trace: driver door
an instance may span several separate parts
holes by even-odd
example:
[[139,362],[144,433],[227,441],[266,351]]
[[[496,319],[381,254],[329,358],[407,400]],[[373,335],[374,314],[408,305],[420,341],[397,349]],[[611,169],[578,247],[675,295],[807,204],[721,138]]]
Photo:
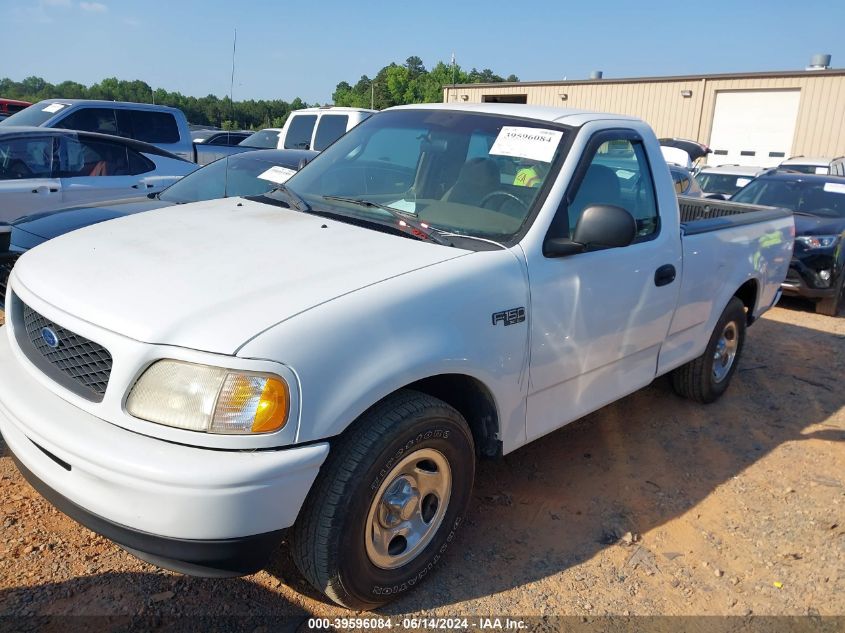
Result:
[[[557,258],[538,253],[528,260],[531,283],[531,344],[530,384],[527,408],[527,440],[532,440],[650,383],[656,374],[658,354],[673,315],[680,284],[673,275],[664,274],[671,269],[680,274],[680,237],[662,229],[652,174],[643,141],[634,129],[597,132],[590,140],[546,238],[571,237],[580,215],[591,205],[602,204],[623,207],[637,220],[638,234],[628,247],[594,250]],[[676,212],[672,206],[663,212]]]
[[0,140],[0,222],[11,222],[25,215],[54,209],[62,206],[61,182],[53,173],[54,151],[54,137],[50,135],[7,138]]

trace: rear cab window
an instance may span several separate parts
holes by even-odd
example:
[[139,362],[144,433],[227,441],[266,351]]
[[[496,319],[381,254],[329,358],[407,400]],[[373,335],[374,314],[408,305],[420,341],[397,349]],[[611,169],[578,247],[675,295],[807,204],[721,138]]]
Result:
[[152,144],[174,144],[180,141],[179,129],[174,115],[169,112],[123,109],[117,109],[118,115],[121,119],[121,135]]
[[311,139],[313,130],[317,120],[317,115],[301,115],[297,116],[293,115],[287,130],[284,144],[284,148],[289,149],[311,149]]
[[321,151],[343,135],[346,131],[349,119],[348,115],[339,115],[325,114],[320,118],[314,142],[314,150]]

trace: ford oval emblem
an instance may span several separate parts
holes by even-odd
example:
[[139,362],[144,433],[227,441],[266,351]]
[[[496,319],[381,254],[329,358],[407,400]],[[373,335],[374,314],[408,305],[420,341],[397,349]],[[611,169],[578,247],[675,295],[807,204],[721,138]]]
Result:
[[41,336],[46,345],[53,349],[58,348],[60,341],[58,336],[55,331],[48,327],[44,327],[41,331]]

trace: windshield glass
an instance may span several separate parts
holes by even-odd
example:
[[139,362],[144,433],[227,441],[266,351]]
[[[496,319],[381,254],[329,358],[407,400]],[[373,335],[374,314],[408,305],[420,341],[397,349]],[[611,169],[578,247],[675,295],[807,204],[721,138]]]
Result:
[[161,200],[178,204],[238,196],[254,196],[263,194],[278,186],[294,171],[290,168],[281,166],[276,162],[245,157],[240,155],[220,159],[186,176],[159,194]]
[[809,182],[762,178],[755,180],[730,199],[737,202],[782,207],[795,211],[827,217],[845,217],[845,180],[838,182],[815,181]]
[[567,129],[552,123],[522,120],[518,118],[442,110],[408,110],[386,111],[373,116],[338,140],[289,181],[288,187],[304,199],[312,208],[355,217],[365,217],[391,224],[398,221],[385,210],[327,198],[339,197],[389,206],[436,230],[502,241],[512,238],[525,223],[552,173],[560,161],[562,140],[568,133]]
[[240,142],[239,145],[244,146],[258,148],[274,149],[277,148],[279,133],[278,131],[266,130],[261,130],[252,134]]
[[735,174],[726,174],[702,172],[696,176],[696,180],[703,191],[707,193],[715,193],[724,194],[730,196],[735,194],[746,185],[753,180],[753,176],[739,176]]
[[808,174],[820,174],[824,175],[829,173],[829,167],[823,165],[807,164],[783,164],[782,168],[790,171]]
[[58,113],[69,107],[68,104],[39,102],[16,113],[4,120],[0,121],[0,125],[31,126],[38,127]]

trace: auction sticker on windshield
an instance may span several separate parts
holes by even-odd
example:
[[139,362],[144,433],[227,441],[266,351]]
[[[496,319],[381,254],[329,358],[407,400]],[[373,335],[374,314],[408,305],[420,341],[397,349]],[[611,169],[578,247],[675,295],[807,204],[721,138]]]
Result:
[[738,177],[735,183],[737,187],[743,187],[747,185],[753,179],[749,178]]
[[258,175],[258,178],[279,184],[283,184],[292,176],[296,173],[296,171],[288,168],[277,166],[273,166]]
[[563,135],[562,131],[525,127],[503,126],[489,152],[490,155],[500,155],[539,161],[550,163],[553,159],[556,150]]
[[55,113],[68,106],[67,104],[57,103],[53,103],[43,108],[42,111],[51,113]]

